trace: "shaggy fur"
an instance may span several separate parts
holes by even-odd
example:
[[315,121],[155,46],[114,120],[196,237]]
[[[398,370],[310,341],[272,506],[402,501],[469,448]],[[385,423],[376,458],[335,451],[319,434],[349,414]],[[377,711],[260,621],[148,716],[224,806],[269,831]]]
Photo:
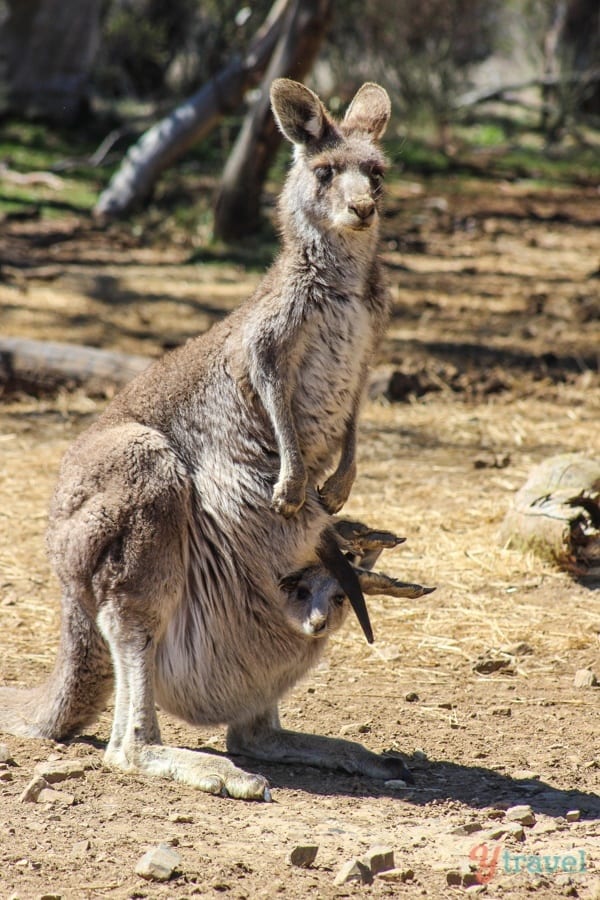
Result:
[[243,771],[224,758],[161,746],[155,704],[191,723],[227,723],[229,749],[257,757],[341,768],[379,778],[407,777],[401,760],[377,756],[354,743],[291,733],[280,728],[277,701],[318,659],[327,641],[322,638],[343,621],[344,602],[335,580],[326,575],[317,557],[323,534],[331,529],[331,517],[346,501],[355,475],[356,418],[368,363],[386,321],[388,304],[376,255],[384,161],[377,144],[389,117],[389,100],[383,88],[368,83],[361,88],[342,122],[334,123],[314,93],[294,82],[278,79],[272,87],[272,109],[283,132],[295,145],[295,158],[280,200],[283,250],[252,298],[212,330],[168,355],[132,381],[64,456],[50,514],[47,546],[63,590],[61,640],[56,668],[45,686],[29,691],[0,690],[0,730],[61,739],[93,721],[115,681],[115,717],[105,761],[123,769],[136,769],[181,780],[207,791],[245,798],[268,798],[266,779]]

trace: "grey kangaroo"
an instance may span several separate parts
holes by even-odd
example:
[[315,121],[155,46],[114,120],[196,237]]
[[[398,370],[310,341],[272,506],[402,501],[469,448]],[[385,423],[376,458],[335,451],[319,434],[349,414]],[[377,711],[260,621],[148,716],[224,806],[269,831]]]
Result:
[[283,250],[251,299],[210,331],[164,357],[130,383],[65,454],[50,512],[47,546],[62,588],[61,634],[57,662],[46,684],[30,690],[0,689],[0,729],[22,735],[63,739],[94,720],[115,684],[114,724],[104,760],[111,766],[172,778],[212,793],[250,799],[269,799],[266,778],[243,771],[225,757],[162,745],[155,705],[194,724],[226,724],[228,751],[260,759],[336,768],[381,779],[411,777],[399,758],[376,755],[356,743],[283,730],[279,724],[278,701],[320,657],[328,635],[345,617],[347,591],[327,569],[327,559],[341,560],[366,590],[418,597],[428,590],[368,571],[375,555],[391,540],[332,519],[348,497],[355,475],[356,420],[368,362],[387,319],[388,303],[376,254],[385,162],[378,144],[391,112],[387,93],[377,85],[365,83],[355,96],[342,122],[333,121],[314,92],[293,81],[278,79],[271,89],[272,108],[282,133],[294,144],[294,160],[279,203]]

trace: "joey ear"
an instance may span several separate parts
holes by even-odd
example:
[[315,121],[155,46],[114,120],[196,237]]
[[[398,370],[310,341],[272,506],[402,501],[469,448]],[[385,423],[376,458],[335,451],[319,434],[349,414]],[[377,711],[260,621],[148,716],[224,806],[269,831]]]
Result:
[[279,128],[287,139],[295,144],[306,145],[319,142],[324,135],[329,125],[329,119],[325,109],[317,95],[300,83],[284,78],[278,78],[272,82],[270,93],[272,109]]
[[352,129],[372,135],[376,139],[381,138],[385,132],[391,113],[391,104],[389,96],[385,89],[374,83],[367,82],[358,90],[345,114],[343,124]]

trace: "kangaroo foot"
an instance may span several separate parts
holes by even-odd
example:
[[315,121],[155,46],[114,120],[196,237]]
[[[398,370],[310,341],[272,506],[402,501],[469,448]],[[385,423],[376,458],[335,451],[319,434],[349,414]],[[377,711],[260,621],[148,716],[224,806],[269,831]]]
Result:
[[154,776],[171,779],[191,786],[206,793],[246,800],[271,801],[271,795],[269,785],[266,779],[260,775],[249,773],[235,766],[228,758],[202,752],[159,745],[144,745],[131,753],[125,753],[108,749],[104,759],[107,764],[122,769],[133,770]]

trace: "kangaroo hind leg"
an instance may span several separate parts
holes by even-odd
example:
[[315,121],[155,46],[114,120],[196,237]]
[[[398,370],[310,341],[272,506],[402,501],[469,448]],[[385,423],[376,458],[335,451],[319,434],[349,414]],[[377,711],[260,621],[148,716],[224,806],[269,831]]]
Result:
[[[137,494],[139,467],[132,464],[132,454],[146,452],[129,444],[121,475],[123,483],[111,496],[120,498],[120,507],[113,517],[120,523],[118,533],[103,552],[93,577],[93,584],[98,611],[98,625],[110,649],[115,675],[115,711],[112,731],[105,757],[106,764],[128,771],[133,770],[182,782],[206,792],[248,799],[270,799],[266,779],[238,769],[230,760],[215,755],[163,745],[155,709],[155,675],[158,645],[178,605],[190,601],[186,589],[191,493],[190,483],[167,448],[157,456],[152,466],[145,465],[143,484]],[[174,664],[170,677],[176,677]]]

